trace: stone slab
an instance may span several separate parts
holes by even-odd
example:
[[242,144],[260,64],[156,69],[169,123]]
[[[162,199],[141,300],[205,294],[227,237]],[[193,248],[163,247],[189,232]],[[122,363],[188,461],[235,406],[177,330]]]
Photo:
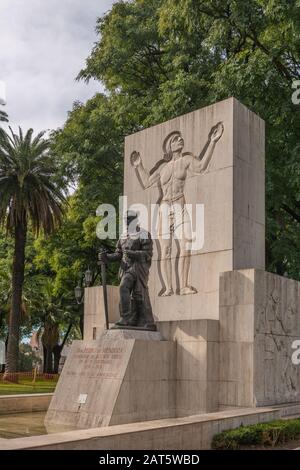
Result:
[[[102,286],[95,286],[93,287],[85,288],[84,309],[84,340],[94,340],[100,337],[105,329],[106,322],[105,317],[104,309],[103,290]],[[107,299],[108,303],[109,323],[114,324],[119,318],[119,288],[116,286],[107,285]]]
[[207,412],[212,412],[218,409],[219,354],[219,322],[215,320],[206,320],[199,320],[163,321],[158,323],[159,329],[164,338],[170,341],[174,341],[176,345],[176,416],[184,416]]
[[97,426],[107,426],[114,423],[137,421],[148,419],[152,419],[174,415],[175,404],[170,397],[174,394],[174,366],[173,361],[175,344],[168,341],[163,341],[160,332],[127,330],[110,330],[104,332],[99,339],[92,341],[74,341],[58,383],[46,417],[45,423],[49,426],[62,424],[79,428],[88,428]]

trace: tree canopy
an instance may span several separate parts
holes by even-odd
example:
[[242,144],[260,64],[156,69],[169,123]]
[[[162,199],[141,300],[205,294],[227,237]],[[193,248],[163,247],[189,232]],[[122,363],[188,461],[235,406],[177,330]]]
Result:
[[299,141],[300,123],[300,107],[292,104],[292,82],[300,78],[300,6],[297,0],[219,0],[136,0],[116,2],[109,13],[97,21],[98,41],[78,77],[82,79],[96,79],[104,84],[108,93],[108,98],[126,129],[136,130],[213,103],[219,100],[234,96],[259,115],[266,121],[267,235],[267,266],[269,270],[299,279],[299,251],[300,195],[299,191],[300,151]]

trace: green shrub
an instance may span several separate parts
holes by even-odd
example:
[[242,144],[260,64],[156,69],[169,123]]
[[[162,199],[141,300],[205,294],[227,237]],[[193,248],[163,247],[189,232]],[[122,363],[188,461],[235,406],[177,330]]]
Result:
[[262,423],[246,426],[241,426],[236,429],[224,431],[214,436],[212,442],[212,449],[230,449],[234,450],[243,445],[253,445],[274,446],[300,437],[300,419],[292,419],[290,420],[279,420],[266,423]]

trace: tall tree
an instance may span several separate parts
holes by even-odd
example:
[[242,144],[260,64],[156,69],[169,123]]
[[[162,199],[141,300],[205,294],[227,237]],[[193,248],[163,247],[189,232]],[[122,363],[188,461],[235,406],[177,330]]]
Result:
[[298,0],[181,0],[133,0],[116,2],[109,13],[98,19],[97,24],[99,39],[87,60],[85,69],[80,72],[79,78],[86,80],[93,79],[101,81],[108,93],[108,98],[115,115],[120,115],[120,125],[135,130],[152,125],[229,97],[234,96],[259,115],[266,121],[266,190],[267,226],[267,268],[280,274],[286,273],[300,280],[300,187],[299,183],[300,165],[300,106],[292,103],[292,82],[300,79],[300,5]]
[[24,279],[26,238],[29,224],[36,235],[42,230],[47,234],[52,232],[62,218],[65,199],[63,191],[54,179],[57,171],[55,160],[49,153],[50,141],[44,138],[44,133],[39,133],[34,139],[32,128],[24,136],[20,127],[17,135],[11,128],[9,133],[4,131],[0,135],[0,220],[6,227],[7,232],[14,236],[14,253],[12,267],[12,283],[11,306],[9,321],[9,333],[7,351],[6,378],[10,378],[18,369],[18,358],[22,304],[22,292]]
[[31,325],[38,327],[38,331],[42,342],[44,354],[44,373],[58,373],[58,368],[62,350],[67,341],[70,336],[71,330],[76,330],[76,319],[74,316],[74,312],[72,300],[64,295],[58,296],[54,295],[55,289],[55,285],[53,277],[36,274],[36,287],[38,287],[35,292],[31,292],[31,299],[29,300],[31,317]]

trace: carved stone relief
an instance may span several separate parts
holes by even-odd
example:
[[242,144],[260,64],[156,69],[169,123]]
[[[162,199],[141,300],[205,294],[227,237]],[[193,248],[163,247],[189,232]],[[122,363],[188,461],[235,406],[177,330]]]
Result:
[[293,400],[299,395],[298,384],[298,369],[293,364],[291,359],[292,351],[291,345],[293,340],[293,334],[296,335],[296,324],[297,314],[296,301],[293,297],[287,299],[286,307],[277,288],[273,288],[268,295],[265,305],[259,307],[255,326],[257,343],[262,356],[258,359],[263,363],[263,375],[262,379],[264,384],[264,396],[271,400],[284,401]]
[[[186,208],[185,189],[188,173],[195,175],[200,175],[207,171],[215,149],[215,145],[222,136],[224,129],[223,123],[219,122],[209,132],[208,139],[199,156],[196,156],[189,152],[184,152],[184,140],[180,131],[176,130],[167,135],[162,144],[163,158],[157,161],[154,167],[149,171],[144,167],[140,153],[136,151],[132,152],[130,160],[132,165],[135,169],[136,175],[142,188],[146,189],[156,185],[159,192],[157,203],[159,207],[157,217],[157,246],[159,262],[158,266],[161,288],[157,295],[162,296],[169,296],[175,294],[184,295],[197,293],[197,289],[189,283],[192,231],[190,216]],[[176,286],[174,290],[173,272],[174,270]],[[172,255],[175,250],[177,255]]]

